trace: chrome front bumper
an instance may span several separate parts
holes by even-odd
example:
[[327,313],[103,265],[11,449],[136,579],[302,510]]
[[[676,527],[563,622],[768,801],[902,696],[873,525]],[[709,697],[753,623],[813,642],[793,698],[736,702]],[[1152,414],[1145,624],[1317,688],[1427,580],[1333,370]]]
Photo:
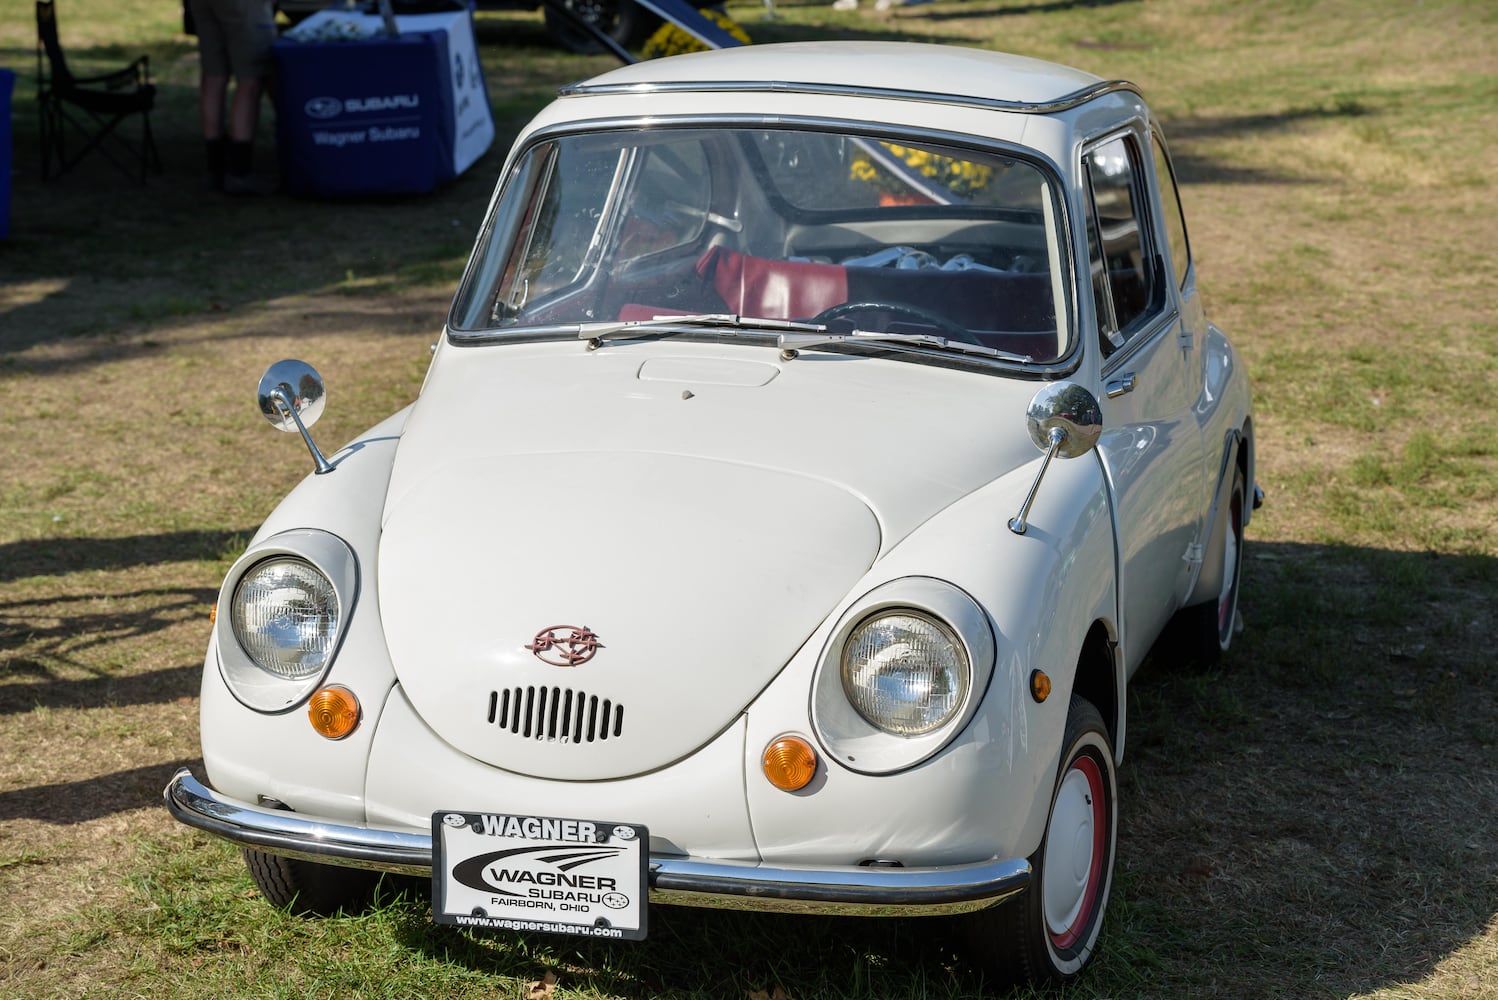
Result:
[[[885,916],[935,915],[968,912],[991,906],[1026,889],[1032,869],[1025,859],[994,859],[977,863],[939,867],[783,866],[652,854],[649,864],[649,899],[656,903],[747,910]],[[320,820],[290,811],[263,808],[223,796],[196,779],[186,768],[177,771],[164,791],[167,809],[180,821],[249,848],[303,860],[411,875],[430,876],[432,864],[431,834],[388,830],[361,824]]]

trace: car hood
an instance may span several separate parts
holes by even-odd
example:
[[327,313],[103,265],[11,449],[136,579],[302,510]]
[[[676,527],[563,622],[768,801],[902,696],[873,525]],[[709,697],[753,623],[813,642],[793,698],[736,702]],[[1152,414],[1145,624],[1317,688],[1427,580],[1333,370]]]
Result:
[[540,777],[595,781],[658,769],[694,751],[732,723],[897,540],[963,495],[1037,454],[1022,425],[1032,385],[919,365],[828,354],[782,363],[774,351],[675,343],[609,345],[591,354],[578,346],[444,348],[403,431],[388,492],[378,561],[380,614],[399,681],[427,725],[460,751],[494,766]]

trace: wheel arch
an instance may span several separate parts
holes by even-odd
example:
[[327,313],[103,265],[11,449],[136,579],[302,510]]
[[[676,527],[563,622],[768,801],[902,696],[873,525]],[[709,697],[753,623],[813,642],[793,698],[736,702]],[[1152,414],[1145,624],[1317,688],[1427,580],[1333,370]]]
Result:
[[[1244,481],[1249,493],[1253,493],[1256,483],[1256,467],[1254,425],[1253,415],[1246,415],[1240,434],[1241,438],[1237,461],[1244,476]],[[1246,528],[1251,521],[1255,503],[1249,502],[1244,509],[1244,525]]]
[[1235,471],[1242,470],[1245,483],[1252,483],[1252,454],[1251,421],[1246,421],[1243,428],[1231,428],[1225,433],[1215,487],[1202,538],[1208,539],[1200,569],[1190,595],[1183,606],[1190,607],[1204,600],[1210,600],[1221,588],[1224,569],[1222,534],[1218,529],[1220,519],[1228,509]]
[[1125,726],[1125,700],[1123,696],[1121,673],[1118,662],[1118,642],[1109,624],[1102,620],[1096,620],[1091,626],[1083,642],[1079,656],[1072,694],[1089,702],[1097,709],[1105,722],[1116,759],[1120,760]]

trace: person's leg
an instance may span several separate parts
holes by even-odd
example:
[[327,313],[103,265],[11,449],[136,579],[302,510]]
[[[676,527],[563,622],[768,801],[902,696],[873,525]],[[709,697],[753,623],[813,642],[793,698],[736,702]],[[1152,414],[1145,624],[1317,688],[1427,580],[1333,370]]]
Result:
[[254,164],[254,142],[258,121],[259,105],[264,87],[264,79],[252,77],[236,79],[230,115],[227,149],[227,170],[223,189],[230,194],[255,194],[270,193],[270,184],[257,182],[253,176]]
[[228,87],[228,77],[224,75],[211,75],[204,73],[200,78],[200,109],[201,131],[204,139],[221,138],[225,133],[225,104]]
[[224,188],[231,193],[261,193],[265,188],[253,180],[253,147],[258,124],[260,103],[267,89],[273,66],[272,45],[275,37],[274,12],[270,0],[243,0],[234,29],[234,40],[230,50],[233,68],[234,90],[228,121],[228,171]]
[[228,135],[236,142],[253,142],[258,124],[259,108],[265,82],[263,78],[253,77],[236,79],[229,121]]
[[197,34],[200,65],[199,102],[200,128],[204,142],[205,160],[210,188],[221,191],[227,167],[227,146],[225,108],[230,72],[228,49],[223,26],[217,16],[215,6],[210,0],[189,0]]

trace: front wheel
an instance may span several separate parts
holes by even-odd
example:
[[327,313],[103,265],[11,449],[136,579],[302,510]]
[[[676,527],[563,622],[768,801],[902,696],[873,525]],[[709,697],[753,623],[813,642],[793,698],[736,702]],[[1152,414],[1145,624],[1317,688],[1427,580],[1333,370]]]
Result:
[[1095,952],[1111,887],[1118,815],[1116,775],[1111,741],[1100,713],[1087,701],[1074,697],[1070,704],[1059,771],[1053,793],[1045,835],[1038,851],[1030,858],[1033,874],[1031,885],[1019,899],[965,916],[965,934],[976,961],[984,970],[1003,980],[1025,980],[1038,985],[1059,985],[1077,977]]
[[380,876],[377,872],[327,865],[279,856],[243,847],[242,854],[252,879],[261,893],[272,905],[299,915],[331,916],[340,912],[355,913],[365,908],[371,901]]

